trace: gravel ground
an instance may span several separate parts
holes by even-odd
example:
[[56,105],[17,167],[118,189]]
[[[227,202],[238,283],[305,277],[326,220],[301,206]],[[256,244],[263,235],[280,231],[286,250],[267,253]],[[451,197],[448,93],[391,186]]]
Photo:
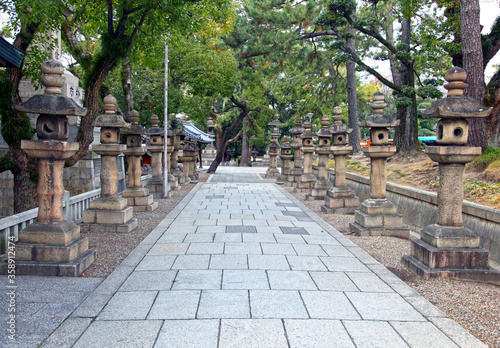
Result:
[[[349,238],[417,291],[428,300],[460,324],[476,337],[491,347],[500,347],[500,287],[487,284],[446,280],[423,280],[406,269],[401,263],[401,256],[410,253],[410,241],[391,237],[359,237],[350,235],[348,224],[354,220],[353,215],[325,214],[320,211],[324,201],[306,201],[304,193],[291,193],[322,218]],[[129,233],[87,233],[82,235],[89,238],[89,248],[96,250],[98,256],[96,261],[81,275],[85,277],[107,277],[123,260],[165,217],[191,190],[196,184],[182,185],[181,190],[174,192],[173,197],[165,200],[159,200],[159,208],[151,213],[133,213],[139,221],[138,227]],[[210,175],[204,173],[200,173],[200,181],[205,182]],[[284,187],[287,191],[291,192],[292,188]]]
[[500,287],[488,284],[450,280],[424,280],[408,270],[401,262],[401,256],[410,253],[410,241],[392,237],[360,237],[349,234],[349,223],[354,221],[354,215],[325,214],[320,211],[324,201],[305,201],[305,193],[294,193],[290,187],[283,187],[289,192],[313,211],[359,246],[418,292],[429,301],[490,347],[500,347]]

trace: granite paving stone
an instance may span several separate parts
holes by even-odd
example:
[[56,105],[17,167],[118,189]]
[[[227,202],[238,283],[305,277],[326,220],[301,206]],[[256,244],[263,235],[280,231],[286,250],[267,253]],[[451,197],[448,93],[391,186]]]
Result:
[[311,278],[308,272],[304,271],[282,271],[268,270],[268,276],[271,289],[276,290],[316,290],[317,288],[315,284]]
[[301,296],[305,304],[307,310],[311,318],[322,319],[332,319],[345,320],[349,319],[356,320],[361,319],[360,315],[343,292],[337,291],[300,291]]
[[253,226],[227,226],[226,232],[229,233],[255,233],[257,232],[255,227]]
[[202,293],[197,315],[197,318],[227,319],[246,318],[250,318],[249,296],[247,290],[203,290]]
[[148,315],[147,319],[195,319],[199,303],[201,290],[176,290],[174,291],[160,291],[153,304]]
[[274,270],[290,270],[290,267],[286,258],[284,255],[248,255],[248,259],[249,269]]
[[243,242],[248,243],[276,243],[276,239],[275,239],[273,234],[261,234],[263,233],[257,234],[258,233],[254,234],[243,234]]
[[330,271],[337,271],[348,272],[346,271],[355,272],[366,272],[368,273],[372,271],[368,268],[361,262],[357,258],[349,257],[320,257],[320,258]]
[[172,287],[173,290],[194,290],[201,289],[199,290],[210,289],[220,289],[221,283],[222,271],[218,270],[179,270],[176,278],[174,283]]
[[327,271],[326,266],[320,261],[319,257],[313,256],[301,256],[287,255],[286,257],[289,263],[292,270],[303,271]]
[[261,243],[263,254],[287,255],[296,255],[296,252],[292,245],[293,244],[277,244],[265,243]]
[[194,269],[192,270],[201,269],[208,269],[209,264],[210,260],[210,255],[178,255],[171,269],[175,270],[180,269]]
[[222,289],[244,289],[248,290],[253,289],[270,289],[269,284],[266,272],[265,270],[224,270],[223,274],[223,278]]
[[156,244],[152,247],[148,253],[148,255],[174,255],[185,254],[189,246],[189,243],[165,243],[163,244]]
[[221,323],[219,344],[219,348],[263,347],[287,348],[288,346],[282,321],[278,319],[222,319]]
[[395,322],[390,322],[393,327],[403,339],[407,342],[410,347],[420,348],[429,347],[452,348],[458,347],[454,342],[435,326],[429,322],[413,322],[409,321],[405,322],[397,321]]
[[365,274],[366,273],[350,272],[344,272],[354,283],[360,291],[365,292],[390,292],[390,293],[394,292],[392,288],[382,281],[377,275],[373,273],[369,273]]
[[336,320],[317,320],[311,319],[309,320],[285,320],[285,326],[289,342],[291,348],[314,347],[320,348],[337,347],[351,347],[356,348],[346,330],[340,321]]
[[213,243],[191,243],[188,249],[186,254],[202,254],[206,255],[217,254],[222,254],[224,251],[224,243],[217,243],[211,242]]
[[176,275],[177,271],[169,270],[165,271],[159,270],[161,271],[137,271],[132,273],[118,290],[123,291],[160,290],[167,290],[171,288],[173,282]]
[[217,347],[218,334],[219,330],[219,320],[166,320],[163,325],[155,345],[155,348],[183,348],[187,347],[208,348]]
[[175,260],[177,256],[175,255],[155,255],[153,256],[145,256],[139,264],[135,269],[136,271],[157,270],[166,270],[170,269]]
[[242,242],[242,235],[239,233],[216,233],[213,241],[217,243],[223,243],[228,242],[233,243]]
[[248,269],[248,263],[247,259],[248,259],[247,255],[242,255],[235,254],[231,255],[212,255],[210,260],[210,264],[209,269],[223,269],[229,270]]
[[346,292],[346,295],[358,311],[364,320],[404,321],[416,322],[417,321],[425,321],[424,317],[399,295],[395,293],[380,293],[358,292]]
[[157,295],[157,291],[136,291],[132,292],[119,292],[114,295],[97,318],[97,320],[131,320],[146,319],[152,305]]
[[162,321],[144,320],[138,321],[94,321],[82,335],[73,347],[78,348],[99,347],[144,348],[153,347],[155,341],[163,323]]
[[303,302],[298,291],[280,290],[250,290],[250,303],[252,318],[309,318]]
[[354,283],[342,272],[309,272],[312,278],[320,290],[345,291],[358,291],[358,289]]
[[[388,322],[382,321],[350,321],[346,320],[343,323],[357,347],[362,348],[375,347],[398,348],[409,347],[401,337]],[[430,347],[435,345],[431,345]]]
[[225,248],[224,253],[227,254],[240,254],[244,255],[257,254],[262,254],[261,244],[259,243],[254,242],[252,243],[225,243]]
[[194,243],[213,242],[214,240],[215,233],[197,233],[195,234],[188,234],[185,239],[184,242],[189,243]]
[[303,239],[301,235],[277,233],[274,236],[277,243],[286,244],[290,244],[288,243],[295,244],[305,244],[305,240]]
[[297,255],[304,256],[327,256],[326,252],[324,251],[320,245],[300,244],[292,244],[297,254]]

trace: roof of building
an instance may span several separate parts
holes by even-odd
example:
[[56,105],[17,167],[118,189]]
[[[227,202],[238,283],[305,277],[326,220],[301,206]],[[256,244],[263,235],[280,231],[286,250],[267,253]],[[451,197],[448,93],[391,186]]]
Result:
[[192,121],[182,121],[184,128],[185,135],[190,138],[199,142],[204,143],[209,143],[214,141],[214,139],[212,138],[206,133],[202,131],[195,126]]
[[0,37],[0,67],[12,67],[19,68],[21,65],[26,53],[22,51],[15,47],[7,41],[2,37]]

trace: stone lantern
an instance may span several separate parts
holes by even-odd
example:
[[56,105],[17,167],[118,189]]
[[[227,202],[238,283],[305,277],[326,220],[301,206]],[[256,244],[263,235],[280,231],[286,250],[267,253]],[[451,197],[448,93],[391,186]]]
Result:
[[162,168],[164,145],[164,129],[159,127],[159,118],[155,113],[151,117],[152,128],[147,129],[146,133],[150,138],[150,144],[147,148],[152,154],[152,178],[148,180],[146,186],[155,199],[163,199],[163,173]]
[[269,151],[270,161],[269,166],[266,172],[266,177],[274,178],[278,177],[280,173],[277,166],[277,160],[279,149],[279,145],[278,140],[280,136],[280,130],[277,128],[283,124],[278,121],[279,114],[275,114],[275,119],[271,122],[267,124],[274,127],[271,134],[272,138],[269,147]]
[[117,157],[126,150],[126,145],[119,144],[120,134],[120,128],[128,127],[131,125],[124,121],[121,115],[116,114],[117,106],[116,100],[112,95],[107,95],[104,99],[104,107],[105,113],[97,117],[94,126],[101,127],[100,144],[93,145],[93,151],[101,156],[101,170],[100,174],[101,184],[101,197],[91,202],[88,209],[84,211],[83,218],[82,231],[89,232],[129,232],[136,228],[138,223],[137,219],[133,218],[133,208],[127,206],[127,199],[118,196],[118,180]]
[[[57,60],[50,60],[43,63],[41,69],[43,74],[40,79],[45,88],[45,93],[41,95],[36,95],[25,102],[15,106],[16,111],[34,114],[39,114],[36,125],[38,140],[21,140],[21,148],[31,157],[37,159],[39,179],[37,188],[38,200],[38,212],[37,221],[31,224],[19,233],[19,241],[16,247],[16,274],[21,275],[69,276],[79,276],[95,259],[95,250],[88,250],[88,239],[80,236],[80,227],[73,222],[64,220],[63,211],[63,172],[64,162],[78,151],[80,145],[75,142],[68,142],[68,116],[84,116],[87,110],[77,105],[73,100],[62,95],[61,88],[66,80],[62,75],[65,67]],[[8,270],[7,263],[2,263],[0,267],[1,273],[6,274]]]
[[463,195],[463,172],[466,164],[482,153],[480,147],[470,147],[466,146],[468,134],[468,118],[486,118],[491,112],[491,108],[482,107],[475,99],[463,97],[463,90],[468,86],[465,82],[467,75],[464,69],[455,67],[447,71],[445,78],[448,83],[445,87],[448,91],[447,97],[435,102],[428,108],[421,113],[423,117],[440,119],[437,125],[437,146],[430,146],[425,149],[426,154],[434,161],[439,163],[438,213],[436,223],[428,226],[422,230],[420,238],[411,240],[411,255],[405,255],[402,260],[411,270],[425,278],[435,277],[452,278],[476,281],[486,281],[500,285],[500,272],[490,269],[488,264],[489,251],[480,247],[480,238],[463,225],[462,213]]
[[[183,132],[179,127],[177,118],[171,116],[171,128],[174,135],[173,140],[173,150],[171,156],[171,163],[170,172],[176,179],[179,185],[181,183],[179,179],[183,176],[181,171],[178,166],[179,156],[179,151],[181,148],[181,136]],[[181,186],[177,185],[177,190],[179,190]]]
[[188,140],[185,136],[184,132],[180,135],[181,140],[182,156],[177,157],[179,158],[179,159],[182,163],[182,170],[181,175],[179,179],[179,183],[182,185],[190,183],[191,180],[189,176],[189,170],[190,166],[189,162],[190,162],[192,158],[190,146]]
[[355,211],[355,222],[350,224],[350,230],[361,236],[379,235],[392,236],[405,238],[409,238],[411,232],[403,224],[403,219],[401,215],[397,213],[397,207],[390,201],[386,197],[386,191],[387,177],[386,166],[387,158],[391,157],[395,154],[397,150],[395,146],[390,146],[388,142],[389,128],[399,126],[399,120],[394,120],[388,115],[383,115],[384,109],[387,105],[385,102],[385,97],[381,92],[376,92],[373,96],[373,103],[370,105],[373,111],[373,115],[367,118],[364,125],[362,127],[370,129],[370,138],[371,146],[362,148],[365,155],[369,157],[371,161],[370,184],[370,198],[361,203],[361,209]]
[[196,183],[199,181],[199,174],[197,170],[196,161],[198,157],[199,149],[199,147],[196,140],[190,138],[188,142],[189,144],[189,153],[191,157],[191,159],[189,162],[189,176],[191,180],[191,182]]
[[[212,163],[216,156],[217,151],[213,143],[214,142],[209,142],[205,147],[203,150],[202,154],[203,158],[203,162],[208,165]],[[212,115],[210,115],[207,122],[207,134],[208,134],[210,138],[215,139],[215,134],[214,130],[215,126]],[[200,161],[200,169],[202,165]]]
[[291,153],[290,138],[289,136],[285,136],[282,138],[282,142],[280,150],[281,168],[281,173],[277,179],[277,184],[284,184],[289,181],[290,167],[290,162],[293,157]]
[[341,107],[333,107],[333,123],[329,130],[332,136],[333,144],[331,151],[334,157],[335,165],[335,184],[333,188],[329,189],[325,198],[325,204],[321,208],[322,212],[327,213],[354,214],[355,210],[360,208],[360,204],[359,199],[353,190],[347,186],[346,177],[346,171],[345,166],[346,156],[352,152],[353,147],[347,145],[346,135],[353,131],[342,123],[343,116]]
[[300,149],[302,145],[302,141],[301,136],[305,130],[302,126],[302,120],[298,117],[295,122],[295,127],[291,128],[289,132],[293,137],[293,141],[291,147],[294,151],[294,155],[293,168],[290,169],[289,181],[289,185],[293,185],[296,181],[297,183],[300,176],[303,172],[302,163],[302,153]]
[[304,166],[303,173],[298,179],[298,181],[294,182],[295,192],[309,192],[309,190],[313,185],[316,180],[316,176],[312,172],[312,156],[315,150],[313,142],[313,138],[315,135],[315,133],[311,131],[312,124],[311,126],[312,112],[306,115],[309,119],[304,122],[304,126],[305,130],[301,135],[302,145],[300,149],[304,156]]
[[[175,142],[177,137],[173,130],[169,127],[167,131],[167,168],[169,168],[168,173],[168,179],[169,191],[176,191],[180,189],[177,177],[172,174],[173,170],[172,160],[173,158],[173,154],[175,150]],[[177,166],[177,154],[174,161]],[[175,169],[178,169],[176,165]]]
[[318,131],[316,134],[318,138],[318,144],[316,147],[315,151],[319,158],[318,161],[318,177],[306,196],[306,200],[321,200],[325,198],[328,190],[333,186],[329,179],[329,166],[328,162],[331,151],[331,135],[329,129],[330,123],[328,115],[324,115],[320,122],[322,127]]
[[128,205],[133,207],[134,212],[154,211],[158,206],[158,202],[153,202],[153,196],[149,194],[149,190],[143,187],[141,181],[142,168],[141,167],[141,159],[146,151],[146,146],[142,144],[142,139],[141,135],[145,133],[144,127],[138,124],[139,122],[139,113],[135,110],[131,110],[130,115],[131,127],[122,131],[126,135],[127,143],[127,150],[123,153],[127,156],[128,172],[128,183],[127,188],[123,191],[122,196],[127,199]]

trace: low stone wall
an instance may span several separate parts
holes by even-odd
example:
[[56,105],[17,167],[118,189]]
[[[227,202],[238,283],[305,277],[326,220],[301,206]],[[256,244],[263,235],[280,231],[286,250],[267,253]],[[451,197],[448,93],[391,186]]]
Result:
[[[398,208],[398,212],[402,214],[405,222],[409,227],[417,231],[420,231],[427,226],[436,222],[437,218],[437,194],[430,192],[390,183],[387,183],[387,198],[393,202]],[[490,251],[490,257],[496,261],[500,262],[500,210],[469,202],[463,202],[463,215],[464,225],[481,238],[481,246]],[[347,179],[348,185],[354,189],[362,202],[369,197],[369,178],[351,173],[347,173]],[[332,180],[334,176],[334,171],[330,170]]]

